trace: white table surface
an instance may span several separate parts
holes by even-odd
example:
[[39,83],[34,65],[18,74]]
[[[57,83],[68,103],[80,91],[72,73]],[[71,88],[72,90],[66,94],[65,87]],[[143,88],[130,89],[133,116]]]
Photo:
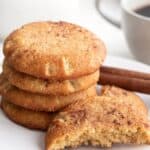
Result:
[[[130,59],[134,59],[134,58],[127,46],[124,36],[121,30],[115,27],[106,21],[101,17],[99,13],[96,9],[95,4],[95,0],[80,0],[79,3],[79,9],[80,11],[79,16],[72,20],[72,22],[79,24],[87,28],[97,34],[97,36],[101,38],[104,42],[106,45],[107,49],[107,53],[108,55],[124,57]],[[2,57],[3,59],[2,52],[2,51],[0,51],[0,62],[2,62]],[[0,45],[0,49],[2,46],[2,42]],[[73,18],[75,18],[74,16]],[[61,18],[60,19],[61,21]]]

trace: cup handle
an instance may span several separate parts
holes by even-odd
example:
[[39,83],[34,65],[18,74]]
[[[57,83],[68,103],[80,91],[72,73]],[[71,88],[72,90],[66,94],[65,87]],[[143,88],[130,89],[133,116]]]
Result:
[[[120,15],[120,16],[116,17],[119,18],[120,18],[120,19],[116,19],[115,17],[111,17],[106,14],[104,14],[106,13],[101,10],[101,4],[102,0],[97,0],[95,2],[95,3],[97,11],[99,12],[102,17],[110,23],[118,28],[121,28],[121,18],[121,13],[119,13],[118,12],[118,16],[120,14]],[[121,8],[120,1],[118,0],[116,4],[117,6],[115,7],[120,7],[117,9],[121,12],[120,10],[121,10]],[[103,0],[104,1],[106,0]]]

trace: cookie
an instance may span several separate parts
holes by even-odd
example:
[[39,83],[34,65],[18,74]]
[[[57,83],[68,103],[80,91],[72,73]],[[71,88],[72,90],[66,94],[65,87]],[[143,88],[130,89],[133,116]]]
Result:
[[85,99],[88,97],[96,95],[96,85],[94,85],[85,90],[79,92],[73,93],[69,95],[65,96],[57,96],[38,94],[32,93],[25,91],[19,89],[11,85],[7,80],[3,79],[3,82],[0,82],[0,93],[10,102],[19,106],[29,109],[39,111],[47,111],[49,112],[58,110],[68,105],[77,100],[80,100]]
[[143,115],[148,114],[148,109],[143,100],[137,95],[133,92],[128,91],[124,89],[114,86],[113,86],[105,85],[107,86],[103,86],[101,90],[101,95],[103,96],[107,96],[113,98],[113,97],[117,99],[119,101],[125,101],[127,98],[127,103],[130,103],[132,106],[132,103],[136,101],[136,103],[134,103],[134,106],[140,110],[142,116]]
[[4,45],[3,51],[9,64],[18,71],[21,72],[46,79],[58,79],[56,80],[63,79],[75,78],[96,72],[104,60],[106,51],[103,42],[99,39],[91,32],[77,25],[65,22],[34,22],[36,23],[31,23],[23,26],[10,34],[5,40]]
[[57,113],[52,113],[42,112],[34,111],[26,109],[23,108],[13,104],[9,102],[3,98],[1,102],[2,109],[3,111],[8,117],[9,118],[18,124],[22,125],[28,128],[33,129],[46,130],[48,127],[50,123],[56,114]]
[[8,66],[6,60],[3,66],[3,71],[4,75],[8,80],[11,84],[19,88],[30,92],[37,93],[55,95],[66,95],[86,89],[94,84],[96,84],[99,78],[99,70],[93,73],[86,76],[85,76],[70,80],[58,81],[47,80],[43,80],[39,78],[36,78],[32,76],[22,73],[19,72]]
[[138,102],[134,98],[132,105],[128,103],[128,99],[119,100],[115,97],[101,96],[95,96],[82,101],[77,101],[67,107],[57,115],[51,123],[46,136],[46,150],[58,150],[63,149],[67,147],[76,147],[84,144],[86,145],[90,144],[94,146],[107,147],[111,147],[114,143],[121,144],[150,144],[150,122],[148,121],[148,117],[145,113],[145,116],[140,115],[139,109],[136,104]]

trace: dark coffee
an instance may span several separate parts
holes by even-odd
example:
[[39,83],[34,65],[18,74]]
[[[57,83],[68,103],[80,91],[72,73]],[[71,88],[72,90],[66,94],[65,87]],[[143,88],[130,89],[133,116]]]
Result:
[[146,5],[148,6],[144,6],[135,10],[135,12],[141,15],[146,17],[150,17],[150,5]]

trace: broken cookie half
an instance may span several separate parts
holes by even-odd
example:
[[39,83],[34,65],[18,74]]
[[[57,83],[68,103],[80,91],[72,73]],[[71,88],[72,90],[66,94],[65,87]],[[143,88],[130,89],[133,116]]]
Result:
[[142,106],[140,111],[137,103],[139,104],[139,98],[133,98],[131,104],[131,97],[129,96],[125,97],[121,96],[116,97],[114,93],[112,97],[103,89],[102,96],[92,97],[82,101],[78,101],[65,108],[62,112],[60,112],[52,122],[49,127],[46,137],[46,150],[58,150],[63,149],[67,147],[76,147],[82,145],[86,145],[90,144],[94,146],[107,147],[111,147],[113,143],[119,143],[130,144],[128,143],[137,144],[150,144],[150,123],[147,117],[146,107]]

